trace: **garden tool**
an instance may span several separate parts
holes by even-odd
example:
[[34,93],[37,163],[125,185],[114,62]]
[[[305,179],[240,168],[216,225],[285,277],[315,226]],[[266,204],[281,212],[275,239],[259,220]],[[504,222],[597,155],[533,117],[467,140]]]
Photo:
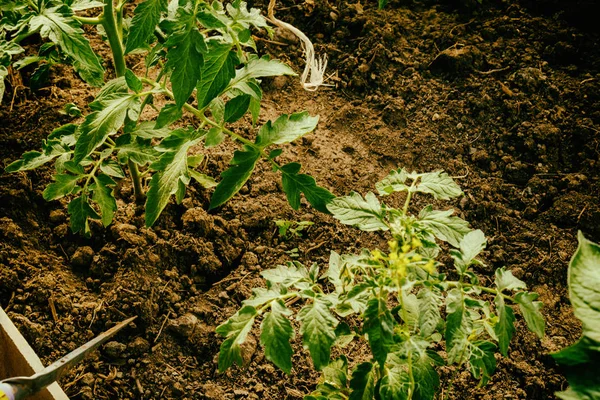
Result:
[[16,377],[10,378],[0,381],[0,400],[20,400],[38,392],[58,379],[70,368],[79,362],[135,319],[137,317],[132,317],[118,324],[70,353],[47,367],[41,371],[29,377]]

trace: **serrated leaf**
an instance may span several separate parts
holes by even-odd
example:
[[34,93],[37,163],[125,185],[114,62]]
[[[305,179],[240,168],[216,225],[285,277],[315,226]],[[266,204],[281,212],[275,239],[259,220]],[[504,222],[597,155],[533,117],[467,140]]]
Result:
[[191,178],[195,180],[202,186],[206,189],[212,188],[217,186],[217,183],[214,178],[213,178],[209,176],[192,169],[189,169],[188,171]]
[[247,2],[237,0],[232,3],[226,5],[226,9],[231,18],[235,23],[239,24],[245,28],[249,28],[252,26],[259,28],[267,28],[268,26],[265,19],[261,14],[259,9],[253,8],[249,10],[247,8]]
[[347,378],[348,362],[347,358],[343,355],[342,355],[336,359],[323,368],[322,375],[322,379],[323,383],[327,384],[339,389],[343,390],[347,388]]
[[125,178],[125,175],[120,165],[116,161],[112,160],[104,160],[100,166],[100,170],[106,175],[118,178]]
[[78,130],[79,138],[75,147],[74,160],[77,164],[93,152],[96,148],[103,144],[108,136],[114,134],[122,127],[130,109],[139,112],[140,104],[138,98],[134,95],[123,93],[114,93],[105,96],[101,101],[96,100],[93,104],[102,108],[98,111],[93,112],[86,117],[84,123],[79,126]]
[[219,371],[223,372],[234,363],[242,367],[244,363],[241,352],[241,346],[245,341],[250,330],[254,322],[257,311],[254,307],[248,306],[243,306],[235,315],[230,318],[223,324],[219,325],[215,332],[227,338],[221,345],[220,348],[218,364]]
[[534,301],[539,297],[536,293],[520,292],[515,295],[514,299],[519,305],[520,309],[529,329],[541,338],[544,338],[545,326],[545,322],[540,310],[542,303],[538,301]]
[[128,53],[138,48],[145,46],[148,40],[154,32],[154,30],[160,19],[162,13],[167,11],[167,0],[147,0],[139,4],[138,4],[134,11],[134,16],[131,21],[128,34],[125,48],[125,52]]
[[295,113],[290,116],[283,114],[272,124],[270,120],[260,128],[256,141],[257,145],[263,148],[273,144],[282,144],[292,142],[306,134],[312,132],[315,128],[319,119],[318,117],[312,117],[306,112]]
[[392,170],[385,178],[375,184],[378,191],[381,196],[388,195],[395,192],[408,191],[409,187],[405,183],[408,178],[407,172],[403,169],[396,170]]
[[175,104],[168,103],[161,109],[157,118],[155,126],[155,129],[161,129],[170,125],[181,118],[183,115],[181,108]]
[[440,385],[439,376],[433,366],[434,360],[433,360],[425,354],[414,361],[412,367],[414,380],[416,383],[415,393],[414,398],[420,400],[433,400]]
[[118,150],[118,158],[121,163],[125,163],[129,160],[140,166],[143,166],[147,164],[152,163],[157,160],[160,155],[160,153],[156,151],[152,145],[140,139],[134,138],[133,141],[128,141],[122,144],[117,141],[117,145],[115,149]]
[[291,358],[293,351],[289,341],[293,338],[294,331],[288,317],[293,313],[280,301],[274,301],[270,303],[271,311],[265,314],[261,327],[260,343],[265,347],[265,357],[289,375],[291,373],[292,363]]
[[375,388],[376,378],[373,369],[373,364],[369,362],[363,362],[356,367],[353,372],[350,383],[351,392],[350,395],[349,400],[372,400],[375,392]]
[[117,204],[114,196],[113,189],[109,188],[108,185],[115,185],[115,183],[108,175],[100,175],[98,176],[94,176],[94,184],[90,188],[93,192],[92,200],[96,202],[100,208],[102,224],[106,227],[112,222],[115,213],[117,209]]
[[410,379],[409,375],[405,369],[397,367],[387,369],[385,374],[379,382],[379,394],[381,399],[408,400],[408,389],[410,386]]
[[373,356],[380,365],[384,365],[389,351],[389,347],[393,344],[394,325],[395,325],[393,317],[384,299],[376,298],[370,298],[364,313],[363,332],[368,335],[368,340]]
[[128,87],[131,90],[137,93],[141,92],[143,88],[143,85],[141,81],[130,69],[126,69],[125,75],[125,79]]
[[145,121],[140,123],[129,133],[134,136],[144,139],[164,138],[164,137],[168,136],[171,131],[167,127],[156,128],[156,123],[152,121]]
[[177,107],[181,107],[185,104],[195,88],[198,81],[201,77],[201,71],[204,61],[203,56],[200,49],[206,48],[204,38],[195,25],[195,17],[192,15],[187,15],[178,20],[184,27],[170,36],[165,45],[168,49],[167,56],[167,61],[165,68],[172,70],[170,78],[172,89]]
[[428,337],[437,331],[437,327],[440,326],[443,321],[440,312],[440,308],[442,303],[442,299],[439,293],[432,288],[424,287],[418,292],[419,308],[419,324],[420,332],[422,337]]
[[86,195],[83,195],[72,200],[71,201],[68,206],[68,212],[70,216],[70,226],[73,233],[77,233],[82,232],[88,238],[91,234],[89,226],[88,218],[99,219],[100,217],[89,204],[88,199]]
[[276,299],[280,298],[282,294],[279,290],[275,290],[274,288],[263,288],[259,287],[251,289],[253,293],[252,297],[243,301],[243,305],[247,305],[252,306],[257,308]]
[[67,195],[72,193],[75,188],[76,184],[81,177],[82,176],[77,175],[63,174],[59,174],[54,176],[55,181],[47,186],[43,193],[43,198],[47,201],[55,200],[63,197]]
[[372,192],[368,192],[364,198],[356,192],[352,192],[349,196],[338,197],[330,201],[327,205],[327,209],[331,212],[334,217],[344,224],[355,226],[364,231],[376,231],[381,230],[386,231],[389,229],[384,220],[384,213],[378,200]]
[[493,343],[486,341],[479,341],[473,343],[470,350],[470,354],[469,363],[472,374],[476,379],[480,379],[479,386],[484,386],[489,380],[489,379],[496,369],[496,361],[494,355],[496,347]]
[[314,178],[305,174],[298,174],[300,167],[300,163],[290,163],[281,167],[282,175],[282,186],[291,207],[296,210],[300,208],[300,194],[303,193],[310,204],[317,210],[323,212],[327,212],[327,205],[335,196],[326,189],[317,185]]
[[435,199],[446,200],[462,195],[462,190],[447,173],[440,171],[436,171],[430,173],[420,174],[419,182],[416,186],[415,191],[433,195]]
[[224,113],[224,122],[231,123],[236,121],[243,117],[243,115],[247,112],[250,102],[250,96],[245,94],[236,97],[227,102],[225,106]]
[[336,339],[335,328],[338,323],[337,319],[333,316],[329,310],[328,304],[319,298],[314,298],[313,302],[303,307],[299,312],[297,318],[301,323],[300,331],[304,347],[308,349],[316,369],[320,370],[329,363],[331,347]]
[[499,349],[502,355],[507,356],[508,354],[508,348],[511,340],[516,330],[515,329],[514,324],[515,318],[513,310],[505,304],[504,297],[499,293],[495,298],[494,302],[495,304],[498,316],[498,320],[494,327],[494,331],[498,339]]
[[161,142],[161,149],[165,151],[162,156],[149,167],[157,172],[153,176],[149,186],[150,188],[147,194],[146,207],[146,215],[145,220],[148,227],[152,226],[168,203],[170,196],[176,193],[179,187],[179,182],[183,181],[184,184],[188,184],[190,178],[188,173],[187,158],[187,150],[198,142],[199,138],[195,135],[183,129],[172,131],[172,134]]
[[474,230],[467,233],[462,239],[459,244],[459,248],[462,256],[462,259],[467,265],[471,263],[475,258],[486,246],[487,241],[484,233],[480,230]]
[[512,272],[507,270],[503,267],[496,270],[495,275],[495,284],[498,290],[498,291],[509,290],[513,291],[516,290],[522,290],[526,289],[526,285],[524,282],[513,276]]
[[87,83],[93,86],[102,86],[104,82],[103,76],[104,70],[98,58],[93,51],[87,39],[83,36],[83,32],[79,27],[78,23],[72,18],[72,13],[68,6],[60,5],[55,7],[42,7],[37,15],[33,16],[29,21],[29,29],[34,32],[39,30],[41,36],[47,38],[60,47],[63,52],[73,59],[73,65],[75,69]]
[[310,281],[309,273],[305,266],[297,262],[292,263],[290,262],[285,265],[278,265],[276,268],[267,270],[261,272],[261,276],[269,282],[282,285],[285,287],[290,287],[301,281]]
[[453,212],[452,209],[444,211],[433,210],[432,206],[428,206],[423,209],[419,215],[420,222],[430,229],[437,238],[447,242],[455,247],[459,247],[460,242],[465,235],[471,231],[468,223],[460,218],[452,216]]
[[221,180],[217,186],[211,200],[209,209],[213,209],[225,203],[238,192],[249,178],[253,171],[257,162],[260,157],[260,153],[256,150],[247,146],[241,151],[239,150],[234,152],[234,156],[230,162],[230,167],[221,174]]
[[200,77],[197,87],[197,92],[198,108],[202,109],[209,105],[213,99],[217,98],[227,87],[230,82],[235,76],[235,66],[240,63],[236,54],[232,49],[232,44],[222,43],[213,40],[208,42],[209,49],[200,72]]
[[10,164],[5,168],[5,171],[10,173],[14,172],[30,170],[37,168],[42,165],[54,159],[58,154],[49,155],[36,151],[25,152],[21,157],[21,159],[17,160]]
[[580,231],[578,234],[579,245],[569,264],[568,280],[570,301],[574,309],[575,316],[582,321],[584,335],[600,343],[600,246],[586,239]]
[[473,322],[467,309],[466,308],[462,292],[458,289],[453,289],[448,292],[446,300],[446,325],[445,336],[449,363],[461,363],[465,361],[464,357],[468,355],[467,349],[469,345],[468,337],[472,332]]
[[284,75],[297,75],[289,66],[278,60],[272,60],[265,56],[261,58],[255,57],[250,57],[246,65],[242,68],[236,71],[235,72],[235,78],[231,85],[232,88],[238,88],[238,84],[245,82],[252,78],[256,79],[256,78],[277,76]]

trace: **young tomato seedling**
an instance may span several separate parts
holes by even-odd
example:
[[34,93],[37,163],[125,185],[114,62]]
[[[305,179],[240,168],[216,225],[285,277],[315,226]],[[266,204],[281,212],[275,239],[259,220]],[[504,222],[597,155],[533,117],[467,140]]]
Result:
[[[376,185],[380,196],[386,196],[396,192],[405,192],[406,199],[402,209],[387,207],[371,191],[364,197],[357,193],[335,199],[328,204],[329,211],[341,222],[366,231],[386,231],[389,235],[387,250],[365,250],[356,255],[331,253],[328,268],[322,273],[317,263],[308,267],[296,261],[261,272],[266,281],[266,288],[256,288],[240,310],[215,330],[226,338],[221,346],[218,365],[221,372],[233,364],[244,365],[241,348],[255,322],[260,321],[260,342],[267,358],[289,375],[292,370],[292,342],[297,331],[315,366],[323,375],[314,392],[304,398],[309,400],[342,399],[433,399],[441,384],[435,366],[447,364],[467,367],[482,386],[487,383],[496,366],[495,352],[508,355],[509,344],[515,332],[515,314],[509,303],[518,305],[529,329],[540,337],[544,336],[544,321],[536,294],[525,291],[527,285],[503,268],[496,270],[494,287],[483,286],[472,268],[483,263],[476,257],[485,248],[486,240],[482,231],[470,229],[467,222],[453,215],[453,210],[439,211],[428,205],[415,216],[408,211],[414,193],[431,195],[438,200],[446,200],[463,194],[455,182],[444,172],[417,174],[401,169],[390,174]],[[368,360],[350,353],[331,361],[332,347],[339,347],[342,354],[354,340],[365,341],[371,350]],[[441,249],[436,240],[448,242],[454,271],[439,262]],[[351,329],[358,322],[361,328]]]
[[[271,30],[258,9],[248,9],[245,2],[237,0],[225,6],[219,1],[207,2],[199,0],[144,0],[137,5],[130,21],[124,13],[125,1],[63,0],[27,0],[8,5],[2,3],[3,21],[13,21],[2,26],[0,45],[0,64],[9,65],[12,56],[22,51],[19,42],[35,33],[53,43],[65,58],[69,59],[80,76],[92,85],[102,86],[82,124],[67,124],[53,131],[43,143],[41,151],[29,151],[5,169],[9,172],[32,170],[52,161],[55,165],[54,180],[42,194],[47,201],[68,196],[72,231],[90,235],[89,219],[99,219],[105,227],[111,223],[117,208],[113,190],[117,181],[130,175],[136,200],[145,202],[147,227],[153,225],[173,195],[180,204],[192,179],[206,188],[215,187],[209,208],[219,207],[237,193],[249,178],[260,159],[266,160],[282,177],[282,187],[293,209],[299,209],[302,193],[314,208],[326,212],[326,205],[334,196],[308,175],[300,173],[301,164],[293,162],[282,165],[276,160],[283,150],[277,146],[291,142],[314,130],[319,119],[304,112],[284,115],[257,128],[254,141],[230,129],[230,125],[249,113],[254,125],[258,123],[262,94],[260,78],[295,74],[288,66],[276,60],[257,56],[251,28]],[[202,149],[220,145],[228,136],[242,146],[231,157],[230,167],[222,173],[219,182],[197,170],[203,158]],[[102,65],[83,34],[81,24],[99,25],[110,46],[116,78],[104,83]],[[139,75],[127,68],[125,54],[135,52],[143,52],[145,71]],[[159,97],[169,99],[155,119],[145,120],[142,111]],[[182,118],[184,112],[192,114],[197,122],[191,126],[170,128]],[[102,9],[95,17],[78,16],[77,11]],[[0,67],[0,76],[6,72],[6,67]]]

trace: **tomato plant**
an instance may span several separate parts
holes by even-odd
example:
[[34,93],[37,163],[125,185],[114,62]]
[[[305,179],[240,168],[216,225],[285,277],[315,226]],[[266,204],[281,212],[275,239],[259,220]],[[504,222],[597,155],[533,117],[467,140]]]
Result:
[[[117,181],[130,175],[137,201],[145,201],[145,221],[147,226],[153,225],[174,194],[177,202],[183,201],[187,186],[193,179],[206,188],[214,187],[210,208],[219,207],[236,194],[250,177],[260,159],[266,160],[282,177],[282,185],[291,206],[299,209],[302,193],[314,208],[326,212],[326,205],[334,196],[308,175],[300,173],[301,165],[296,162],[281,164],[276,160],[283,150],[279,146],[293,141],[315,129],[318,119],[305,112],[283,115],[258,127],[262,91],[260,85],[260,78],[295,74],[291,68],[279,61],[257,56],[251,29],[271,30],[257,8],[248,9],[245,2],[238,0],[224,6],[220,1],[208,2],[197,0],[146,0],[137,5],[130,21],[124,13],[125,2],[82,0],[27,0],[2,4],[2,34],[4,39],[0,41],[0,75],[5,74],[13,56],[23,51],[19,44],[24,38],[37,33],[58,49],[61,57],[70,61],[80,76],[90,84],[101,88],[82,124],[67,124],[53,131],[43,143],[41,151],[29,151],[6,168],[7,172],[27,171],[53,161],[55,166],[54,182],[50,183],[42,195],[48,201],[68,196],[71,231],[90,235],[89,219],[100,220],[105,227],[111,223],[117,208],[114,191]],[[202,149],[219,145],[228,137],[240,144],[219,182],[201,172]],[[93,51],[81,28],[83,24],[97,25],[110,44],[116,78],[105,82],[101,60]],[[228,125],[239,120],[249,112],[255,131],[254,140],[230,129]],[[135,72],[127,68],[126,53],[144,53],[144,71]],[[145,108],[153,105],[158,98],[167,98],[155,119],[146,120],[142,115]],[[185,111],[196,118],[195,125],[171,127],[180,121]],[[102,9],[96,17],[78,16],[77,11]]]

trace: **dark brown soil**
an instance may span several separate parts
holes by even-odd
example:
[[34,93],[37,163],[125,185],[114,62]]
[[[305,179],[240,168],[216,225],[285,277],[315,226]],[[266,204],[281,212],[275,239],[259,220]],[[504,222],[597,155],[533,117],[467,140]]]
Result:
[[[375,1],[355,3],[308,0],[299,4],[286,0],[278,4],[277,16],[303,29],[315,41],[318,52],[328,52],[331,87],[313,93],[303,92],[295,78],[268,81],[261,121],[304,109],[321,116],[317,131],[287,149],[283,156],[302,162],[304,170],[337,195],[367,191],[394,167],[425,172],[441,168],[457,178],[466,195],[450,205],[489,237],[484,257],[487,265],[476,271],[489,283],[496,268],[505,266],[541,296],[547,321],[546,337],[540,341],[519,320],[508,358],[499,359],[498,369],[488,386],[479,389],[469,373],[443,368],[443,399],[555,399],[554,392],[567,386],[548,354],[576,341],[581,329],[570,309],[566,284],[567,264],[576,247],[576,232],[581,229],[589,239],[600,242],[600,36],[569,7],[556,8],[506,1],[461,2],[457,5],[427,1],[393,0],[380,12]],[[60,380],[63,389],[75,399],[299,399],[313,389],[317,376],[298,342],[293,375],[286,376],[265,359],[253,335],[246,349],[247,368],[217,373],[216,362],[220,341],[214,328],[235,312],[252,288],[263,284],[259,271],[290,259],[289,251],[297,247],[300,261],[325,263],[330,250],[349,252],[382,243],[386,238],[348,228],[304,204],[300,212],[292,211],[267,165],[261,165],[240,194],[217,212],[206,213],[210,193],[193,184],[181,206],[170,204],[152,229],[143,228],[143,209],[132,204],[131,188],[126,181],[118,190],[119,211],[114,224],[107,229],[94,225],[91,240],[69,233],[65,202],[45,202],[41,195],[51,173],[50,169],[0,176],[0,303],[46,364],[52,362],[128,316],[139,315],[134,324]],[[53,129],[71,120],[59,112],[66,103],[73,102],[83,109],[95,93],[75,77],[71,68],[56,66],[51,86],[33,94],[23,88],[8,94],[0,112],[0,156],[5,166],[26,151],[39,148],[40,141]],[[260,41],[261,50],[301,68],[301,48],[282,35],[274,38],[287,46]],[[274,220],[314,221],[301,239],[283,240],[278,236]],[[214,177],[226,168],[233,146],[211,151],[207,169]],[[361,357],[365,349],[356,348],[347,358]],[[94,43],[108,60],[105,43]]]

